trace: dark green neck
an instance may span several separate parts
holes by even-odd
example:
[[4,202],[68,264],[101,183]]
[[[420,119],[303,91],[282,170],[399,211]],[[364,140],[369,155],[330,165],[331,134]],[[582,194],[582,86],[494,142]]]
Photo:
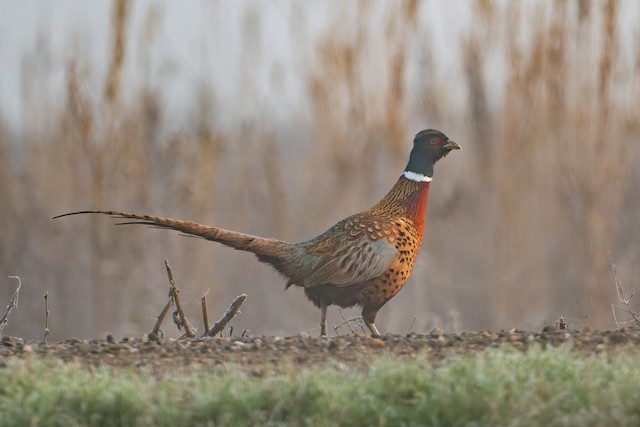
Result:
[[422,175],[432,178],[434,171],[434,162],[430,157],[425,146],[421,144],[420,146],[416,146],[412,149],[408,163],[405,169],[405,171],[413,172]]

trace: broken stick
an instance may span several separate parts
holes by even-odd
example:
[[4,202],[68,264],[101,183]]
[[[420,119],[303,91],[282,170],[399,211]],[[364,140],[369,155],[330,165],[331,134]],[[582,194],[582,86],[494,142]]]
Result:
[[205,331],[204,336],[212,337],[215,336],[222,331],[233,317],[238,313],[241,306],[247,298],[247,294],[241,294],[233,300],[228,309],[226,310],[221,319],[214,323],[210,329]]
[[206,297],[209,291],[208,289],[202,296],[201,299],[202,314],[203,316],[204,329],[205,333],[209,329],[209,325],[208,314]]
[[44,336],[43,340],[46,344],[48,336],[50,333],[50,331],[48,327],[48,318],[49,314],[48,303],[48,291],[44,293],[45,309],[45,321]]
[[18,285],[7,307],[7,310],[4,316],[0,320],[0,333],[8,323],[8,318],[13,309],[17,307],[20,288],[21,288],[21,279],[17,276],[8,276],[9,278],[13,278],[18,280]]
[[171,296],[169,300],[157,318],[156,322],[152,330],[149,335],[155,336],[157,337],[160,331],[160,328],[162,323],[172,304],[173,298],[172,300]]
[[175,282],[173,278],[172,272],[169,265],[168,260],[165,259],[165,264],[170,284],[170,293],[175,303],[179,316],[182,325],[185,329],[186,336],[191,338],[195,337],[195,331],[189,322],[185,314],[179,299],[179,291],[175,285]]

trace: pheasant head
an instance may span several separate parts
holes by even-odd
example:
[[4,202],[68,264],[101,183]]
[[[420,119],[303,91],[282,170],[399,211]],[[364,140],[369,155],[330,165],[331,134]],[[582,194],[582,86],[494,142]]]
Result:
[[434,165],[440,159],[444,157],[451,151],[455,149],[460,149],[459,145],[451,140],[441,132],[433,129],[428,129],[419,132],[414,138],[413,145],[409,160],[404,172],[404,176],[409,179],[415,181],[431,182],[433,175]]

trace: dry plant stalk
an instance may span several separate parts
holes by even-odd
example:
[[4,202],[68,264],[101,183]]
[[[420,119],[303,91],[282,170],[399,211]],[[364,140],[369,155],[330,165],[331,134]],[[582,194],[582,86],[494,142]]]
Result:
[[241,306],[247,298],[247,294],[241,294],[234,299],[227,310],[226,310],[221,319],[214,323],[210,329],[205,331],[204,336],[212,337],[215,336],[222,331],[232,318],[238,313]]
[[[169,300],[158,317],[156,322],[149,336],[157,336],[160,330],[160,327],[170,308],[174,303],[176,307],[174,314],[174,321],[179,328],[185,327],[185,336],[191,338],[195,338],[195,330],[189,322],[185,314],[179,299],[179,291],[176,286],[168,261],[165,258],[165,264],[170,284],[169,296]],[[243,294],[235,298],[220,320],[218,320],[209,330],[208,325],[209,324],[206,297],[208,291],[202,295],[201,300],[203,319],[205,327],[203,336],[214,336],[221,332],[235,315],[239,313],[240,306],[246,301],[247,295]]]
[[185,329],[185,335],[190,338],[195,337],[195,331],[188,320],[185,314],[179,299],[179,291],[176,286],[168,261],[165,258],[165,264],[170,284],[170,298],[172,298],[176,306],[176,309],[179,315],[180,323]]
[[125,41],[126,34],[126,26],[129,16],[128,3],[124,0],[117,0],[113,14],[113,32],[114,42],[111,62],[107,76],[107,83],[105,89],[105,97],[108,103],[113,104],[117,98],[120,92],[122,72],[127,45]]
[[357,316],[350,319],[346,319],[343,315],[344,322],[337,325],[333,326],[333,328],[337,335],[340,336],[340,334],[338,330],[342,327],[346,325],[348,326],[350,330],[352,335],[356,335],[356,331],[350,326],[351,322],[358,322],[358,324],[361,328],[363,332],[363,333],[367,333],[365,329],[364,328],[362,320],[363,320],[361,316]]
[[[348,322],[343,313],[342,310],[338,309],[339,313],[343,320],[349,328],[351,333],[355,335],[355,331],[351,328],[350,322]],[[334,332],[335,330],[337,334],[338,333],[337,329],[334,325]]]
[[18,280],[18,285],[7,307],[7,311],[0,321],[0,333],[8,323],[8,318],[13,309],[17,307],[20,288],[21,288],[21,279],[17,276],[8,276],[9,278],[13,278]]
[[[623,307],[612,304],[612,310],[615,322],[617,327],[620,328],[620,324],[617,318],[615,309],[620,308],[627,312],[632,318],[636,325],[640,326],[640,312],[636,312],[631,309],[630,303],[636,292],[633,288],[628,298],[625,298],[624,291],[620,280],[618,275],[616,266],[609,251],[609,256],[610,264],[614,272],[615,283],[616,287],[617,297],[619,302],[623,304]],[[630,321],[622,323],[630,323]]]
[[48,336],[50,333],[50,331],[48,327],[48,318],[49,314],[48,303],[48,292],[45,292],[44,296],[45,308],[45,316],[44,335],[43,340],[46,344]]
[[202,296],[201,300],[202,313],[203,317],[204,328],[205,334],[207,330],[208,332],[209,326],[207,304],[206,297],[209,291],[208,289]]
[[417,319],[417,315],[414,315],[414,317],[407,331],[407,335],[409,335],[410,334],[412,329],[415,324]]
[[151,332],[150,331],[150,335],[155,336],[157,337],[160,330],[160,327],[169,310],[173,303],[173,299],[170,294],[170,296],[169,300],[157,318],[156,322]]

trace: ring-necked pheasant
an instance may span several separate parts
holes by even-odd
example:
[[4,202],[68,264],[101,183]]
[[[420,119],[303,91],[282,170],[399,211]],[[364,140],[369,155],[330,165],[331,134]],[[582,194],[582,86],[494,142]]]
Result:
[[327,336],[326,307],[334,304],[341,307],[362,306],[362,319],[375,337],[380,335],[374,322],[379,309],[401,290],[412,272],[423,238],[429,189],[436,162],[460,146],[438,131],[430,129],[421,131],[415,136],[409,160],[403,174],[385,197],[371,208],[344,219],[317,237],[301,243],[293,243],[241,233],[182,220],[114,211],[79,211],[54,217],[91,213],[107,214],[114,217],[136,220],[124,224],[142,224],[171,229],[221,243],[236,249],[254,253],[260,261],[270,265],[287,278],[286,289],[293,285],[303,287],[306,295],[321,311],[321,336]]

